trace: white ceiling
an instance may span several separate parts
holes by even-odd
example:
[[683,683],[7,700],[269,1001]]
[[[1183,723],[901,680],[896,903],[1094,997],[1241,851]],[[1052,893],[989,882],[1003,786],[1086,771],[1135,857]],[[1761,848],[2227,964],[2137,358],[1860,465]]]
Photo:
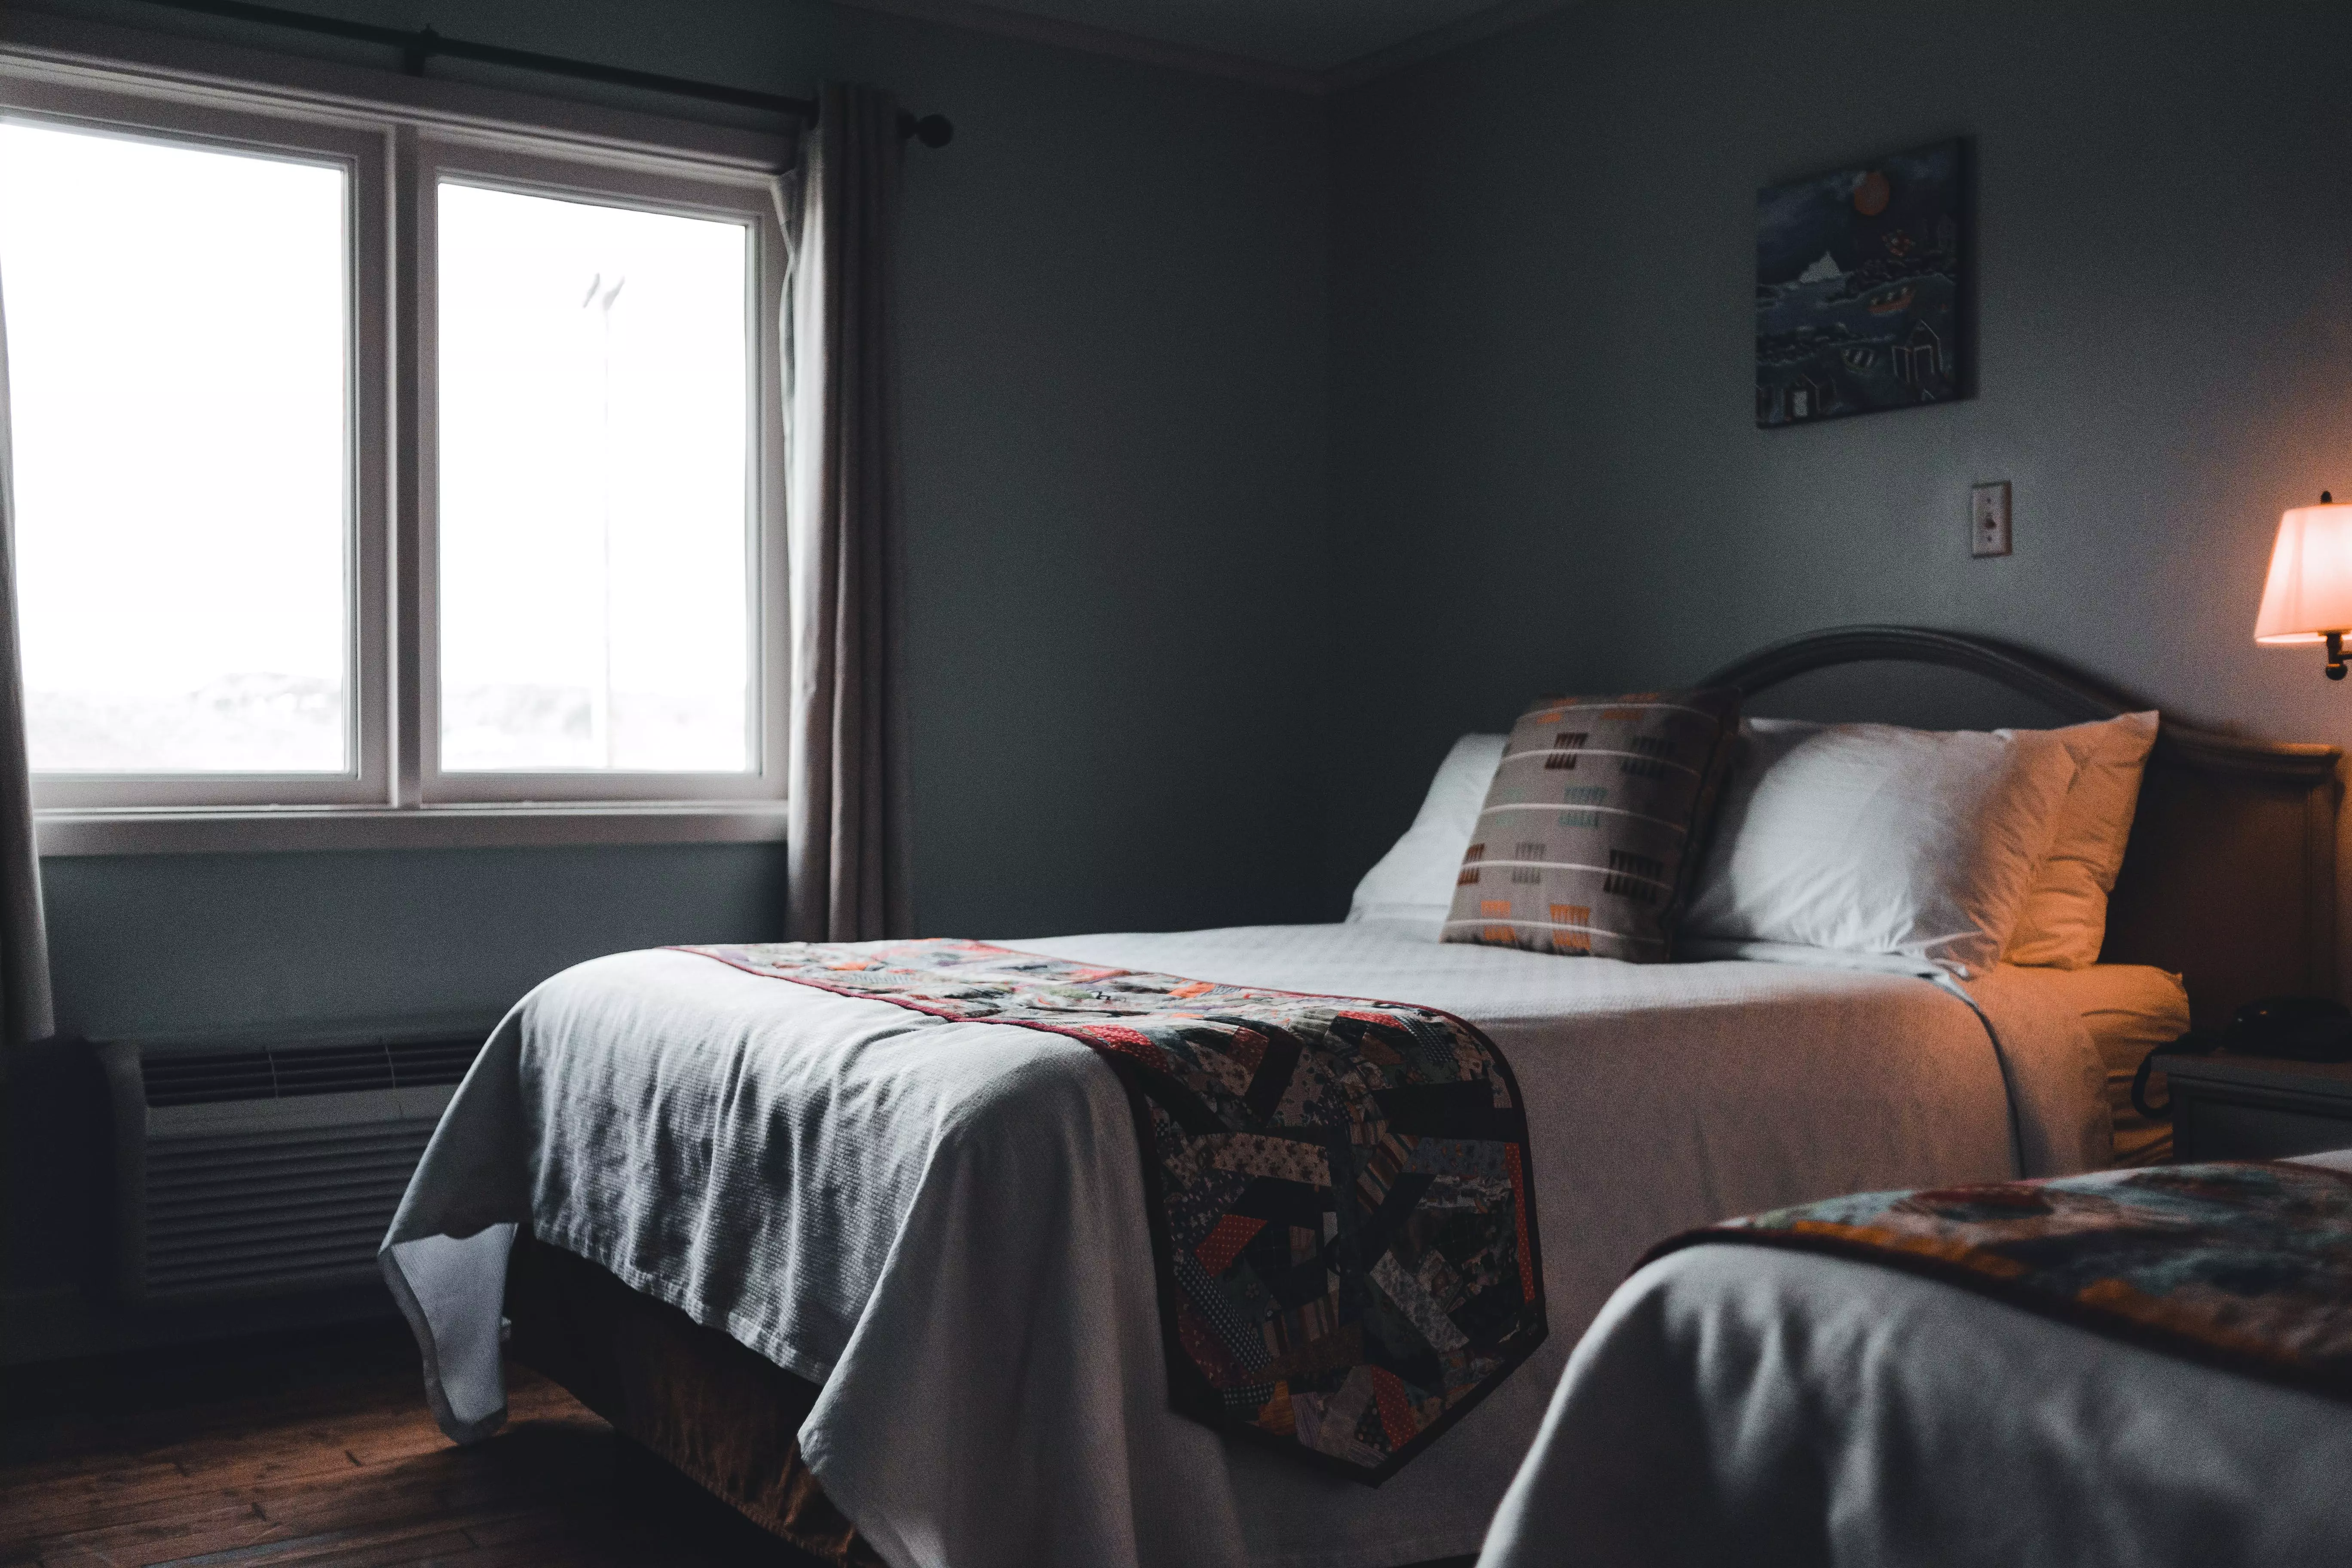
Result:
[[1169,64],[1258,77],[1276,84],[1317,89],[1346,82],[1351,67],[1361,68],[1464,41],[1564,4],[1566,0],[843,0],[846,4],[1115,54],[1130,54]]

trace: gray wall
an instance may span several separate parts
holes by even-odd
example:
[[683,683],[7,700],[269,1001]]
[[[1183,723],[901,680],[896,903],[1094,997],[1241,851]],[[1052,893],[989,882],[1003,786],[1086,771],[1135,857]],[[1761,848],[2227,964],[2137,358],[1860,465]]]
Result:
[[[1316,810],[1297,717],[1320,697],[1320,520],[1325,503],[1325,116],[1312,100],[802,0],[471,1],[463,6],[344,0],[315,10],[767,90],[803,93],[825,78],[884,82],[909,107],[950,114],[959,135],[946,151],[910,149],[903,203],[900,312],[918,919],[925,931],[1002,934],[1288,918],[1312,895]],[[545,851],[547,897],[470,856],[439,857],[410,875],[352,878],[340,857],[282,877],[341,889],[369,910],[305,954],[317,990],[255,1005],[322,1015],[397,1002],[359,978],[383,960],[344,936],[376,921],[398,931],[418,1007],[441,1001],[427,975],[445,958],[488,976],[483,949],[510,955],[499,984],[520,992],[557,952],[583,957],[612,939],[666,940],[679,912],[666,903],[637,921],[583,918],[565,889],[609,866],[616,900],[644,874],[642,855]],[[167,900],[206,887],[222,958],[289,935],[279,905],[246,897],[245,873],[156,858],[131,868],[54,863],[50,880],[66,901],[140,900],[143,877]],[[322,47],[299,34],[242,32],[134,5],[74,9],[296,48]],[[720,883],[745,886],[774,851],[729,850]],[[422,878],[442,906],[500,919],[414,920]],[[75,1022],[113,1028],[125,1005],[95,997]],[[596,91],[540,78],[509,79],[546,91]],[[142,1027],[163,1024],[160,1001],[135,1008]],[[772,917],[735,934],[772,935]]]
[[[2250,633],[2278,511],[2352,482],[2352,96],[2343,89],[2352,8],[2303,4],[1674,3],[1588,0],[1549,18],[1343,95],[1333,108],[1333,563],[1355,637],[1338,716],[1349,733],[1382,738],[1357,754],[1359,788],[1333,803],[1326,889],[1335,897],[1401,826],[1452,734],[1503,725],[1535,691],[1683,681],[1763,641],[1827,625],[1877,619],[1972,629],[2044,649],[2192,719],[2269,738],[2352,742],[2352,691],[2323,681],[2315,654],[2254,648]],[[1759,432],[1751,400],[1754,193],[1759,186],[1958,133],[1974,140],[1980,395],[1961,404]],[[2014,484],[2016,554],[1975,561],[1966,552],[1967,487],[2001,478]]]
[[[1318,872],[1313,750],[1299,724],[1319,711],[1326,320],[1323,107],[1311,100],[799,0],[471,0],[464,5],[383,3],[313,5],[318,11],[779,92],[804,93],[824,78],[876,80],[957,122],[953,146],[908,157],[900,289],[918,920],[925,931],[995,935],[1290,920],[1308,910]],[[781,855],[772,847],[718,847],[53,859],[46,868],[64,1026],[95,1035],[495,1011],[554,969],[604,952],[670,942],[780,935]],[[55,1279],[90,1222],[77,1171],[100,1137],[62,1065],[19,1072],[9,1099],[14,1277]],[[119,4],[47,7],[299,51],[321,46]]]

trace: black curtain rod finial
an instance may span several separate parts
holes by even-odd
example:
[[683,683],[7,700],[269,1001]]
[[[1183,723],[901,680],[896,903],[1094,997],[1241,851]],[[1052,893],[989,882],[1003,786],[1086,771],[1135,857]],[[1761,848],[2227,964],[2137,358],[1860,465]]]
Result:
[[422,77],[431,56],[438,51],[441,39],[436,29],[428,25],[417,31],[404,50],[404,71],[410,76]]

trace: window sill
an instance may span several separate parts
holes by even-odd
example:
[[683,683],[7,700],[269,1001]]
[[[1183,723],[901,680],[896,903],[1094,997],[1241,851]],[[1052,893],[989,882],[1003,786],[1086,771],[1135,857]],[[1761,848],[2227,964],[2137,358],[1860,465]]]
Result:
[[783,802],[683,803],[681,802],[433,805],[405,808],[329,806],[110,810],[43,810],[36,813],[36,839],[43,857],[415,848],[495,847],[782,842],[786,833]]

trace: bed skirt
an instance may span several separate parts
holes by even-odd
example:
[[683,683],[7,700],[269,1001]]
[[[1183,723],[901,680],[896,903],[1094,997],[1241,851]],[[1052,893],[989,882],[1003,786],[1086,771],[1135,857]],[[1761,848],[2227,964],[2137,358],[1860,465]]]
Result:
[[751,1521],[799,1550],[843,1568],[884,1568],[882,1560],[827,1498],[802,1458],[796,1435],[819,1394],[819,1386],[776,1365],[677,1309],[632,1289],[604,1268],[526,1234],[519,1234],[509,1262],[505,1311],[512,1324],[509,1354],[558,1384],[633,1440]]
[[[519,1233],[509,1263],[505,1311],[512,1325],[508,1354],[563,1387],[627,1438],[756,1525],[803,1552],[841,1568],[888,1568],[833,1503],[802,1458],[795,1435],[820,1393],[818,1385],[773,1364],[717,1331],[697,1324],[679,1310],[631,1289],[604,1268],[524,1232]],[[1474,1556],[1412,1563],[1409,1568],[1473,1568]]]

